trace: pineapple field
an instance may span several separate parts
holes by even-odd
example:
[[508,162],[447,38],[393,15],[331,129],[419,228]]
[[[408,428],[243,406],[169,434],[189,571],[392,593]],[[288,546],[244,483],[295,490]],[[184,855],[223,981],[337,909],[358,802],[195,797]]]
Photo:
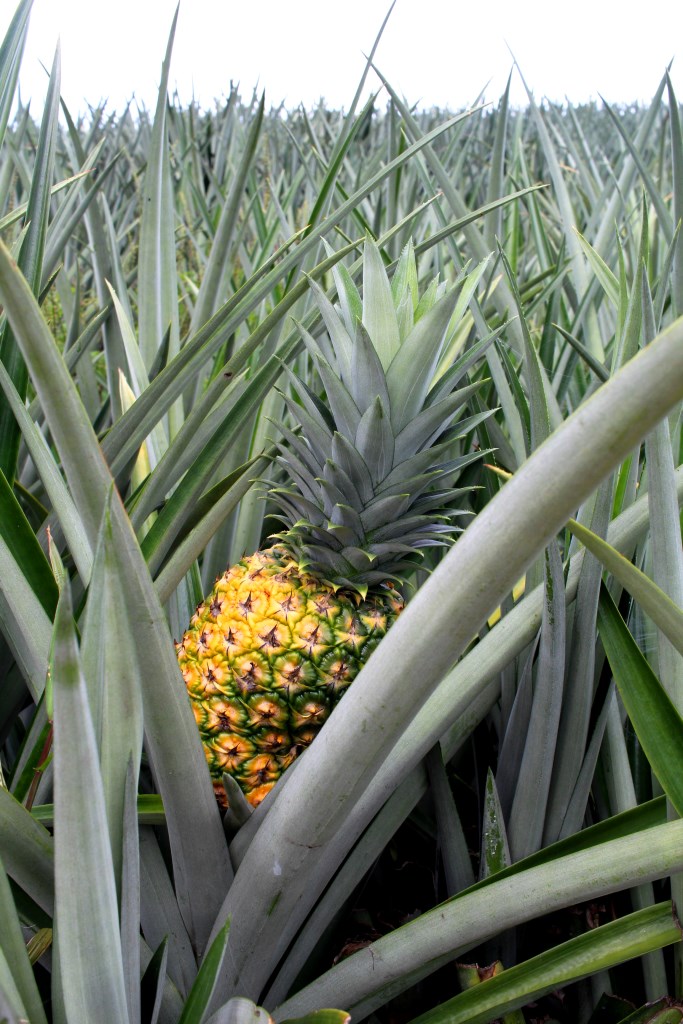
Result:
[[381,73],[380,31],[348,110],[269,108],[263,95],[232,92],[209,111],[168,96],[176,21],[171,25],[155,109],[71,111],[61,98],[58,49],[42,110],[23,104],[17,85],[33,0],[20,0],[0,55],[0,1024],[410,1024],[680,1024],[683,1020],[683,564],[680,505],[683,501],[683,141],[680,108],[667,72],[646,106],[510,104],[509,95],[456,112],[418,109]]

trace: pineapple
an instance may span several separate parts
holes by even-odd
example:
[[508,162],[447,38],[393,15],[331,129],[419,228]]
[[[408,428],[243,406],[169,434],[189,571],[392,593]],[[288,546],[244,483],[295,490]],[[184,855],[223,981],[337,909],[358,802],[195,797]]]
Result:
[[287,368],[293,394],[282,397],[298,432],[282,423],[277,463],[287,484],[269,486],[269,494],[285,527],[269,548],[242,559],[217,581],[213,590],[197,610],[178,648],[178,656],[220,804],[226,804],[222,773],[231,774],[254,807],[264,798],[299,752],[310,743],[404,605],[398,589],[419,564],[424,547],[447,543],[455,529],[450,477],[477,453],[453,458],[453,442],[466,428],[453,423],[473,388],[455,389],[466,362],[437,373],[450,332],[458,289],[433,284],[419,300],[414,252],[410,243],[404,249],[391,284],[376,245],[365,242],[362,299],[343,266],[335,273],[340,309],[333,306],[319,286],[311,283],[328,333],[316,339],[300,328],[324,389],[326,403]]

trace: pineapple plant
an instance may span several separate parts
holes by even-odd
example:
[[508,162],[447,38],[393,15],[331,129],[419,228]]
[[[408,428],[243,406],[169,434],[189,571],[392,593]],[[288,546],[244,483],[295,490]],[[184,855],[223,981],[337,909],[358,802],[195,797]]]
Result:
[[[344,1005],[355,1018],[503,1019],[516,1012],[564,1018],[681,1019],[681,933],[674,908],[682,906],[680,404],[683,394],[680,237],[674,230],[683,199],[679,106],[667,75],[649,108],[513,110],[506,95],[492,114],[433,147],[435,113],[408,107],[394,91],[386,117],[369,109],[348,119],[323,108],[271,115],[234,97],[209,113],[167,101],[167,58],[156,115],[61,120],[58,58],[40,131],[22,103],[14,125],[9,120],[31,0],[22,0],[0,53],[0,1017],[34,1022],[261,1019],[343,1024],[320,1006]],[[268,731],[281,729],[281,771],[320,727],[306,700],[322,700],[324,716],[344,692],[354,669],[375,652],[289,781],[285,799],[231,840],[222,827],[170,635],[183,635],[190,566],[202,557],[207,580],[223,570],[213,557],[225,533],[249,520],[252,507],[216,477],[233,465],[261,464],[264,437],[256,431],[247,457],[215,439],[211,386],[191,409],[198,454],[178,428],[201,371],[229,340],[269,333],[273,352],[287,362],[295,332],[278,332],[306,285],[320,237],[349,236],[360,220],[393,237],[411,218],[423,270],[431,259],[451,281],[452,254],[481,259],[499,237],[520,290],[513,297],[493,263],[482,282],[485,309],[475,301],[459,320],[476,280],[464,283],[452,315],[437,285],[420,297],[408,254],[390,283],[369,245],[362,303],[342,270],[337,313],[318,295],[331,340],[302,335],[318,363],[288,385],[289,407],[271,483],[285,533],[258,554],[243,604],[255,606],[268,578],[281,604],[302,602],[321,624],[254,625],[251,654],[241,672],[246,693],[223,695],[226,719],[247,708],[246,741],[267,749]],[[500,405],[486,429],[513,478],[494,496],[498,478],[478,498],[481,513],[395,622],[401,590],[433,565],[428,541],[447,542],[453,533],[458,429],[441,403],[455,393],[457,352],[481,353],[489,314],[496,321],[518,308],[520,330],[486,352],[492,381],[476,397],[482,408]],[[259,724],[260,666],[273,676],[296,644],[297,629],[329,646],[286,723]],[[383,890],[366,918],[373,926],[390,890],[410,898],[410,918],[337,962],[329,940],[359,920],[355,893]],[[483,947],[501,950],[505,970],[474,988],[452,995],[454,957],[467,964]],[[474,211],[481,195],[498,195],[537,174],[554,185],[518,208]],[[545,579],[512,602],[506,596],[548,543]],[[434,881],[434,897],[406,881],[408,841]],[[397,457],[406,430],[432,409],[431,435]],[[382,483],[366,433],[393,444],[389,474]],[[230,340],[230,369],[243,368],[254,350]],[[520,835],[534,854],[506,868]],[[143,445],[151,472],[127,481]],[[419,213],[412,208],[438,183],[442,198]],[[266,420],[255,388],[243,415]],[[384,377],[371,366],[359,320],[373,344]],[[118,392],[122,372],[137,397],[132,405]],[[297,224],[313,222],[307,236],[286,242]],[[264,184],[264,153],[279,172]],[[480,883],[470,853],[480,837]]]
[[335,274],[340,306],[336,309],[318,286],[311,282],[327,333],[316,339],[301,326],[301,333],[325,391],[326,403],[300,378],[286,367],[293,394],[282,398],[298,430],[281,423],[277,462],[286,483],[269,482],[268,494],[285,528],[273,538],[273,545],[237,562],[216,583],[211,593],[198,608],[176,649],[219,801],[225,807],[224,772],[235,778],[250,804],[258,805],[300,751],[307,747],[404,606],[400,590],[419,564],[425,547],[446,544],[455,531],[453,474],[478,454],[454,455],[453,442],[475,424],[455,423],[473,387],[456,388],[467,367],[461,362],[437,374],[448,341],[459,288],[434,284],[420,299],[413,244],[406,245],[391,283],[376,245],[369,239],[365,245],[362,300],[347,270]]

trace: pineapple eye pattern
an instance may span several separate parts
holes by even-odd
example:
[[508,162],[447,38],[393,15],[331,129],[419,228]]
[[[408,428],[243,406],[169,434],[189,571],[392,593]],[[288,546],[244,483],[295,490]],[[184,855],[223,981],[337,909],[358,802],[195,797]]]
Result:
[[219,803],[227,805],[221,775],[227,770],[236,780],[253,806],[264,798],[296,755],[312,741],[361,668],[363,647],[373,648],[401,610],[402,600],[396,591],[385,590],[386,599],[360,600],[357,594],[337,592],[324,583],[310,595],[311,577],[298,577],[284,548],[276,546],[235,564],[218,582],[212,594],[198,608],[189,631],[178,646],[178,656],[202,738]]

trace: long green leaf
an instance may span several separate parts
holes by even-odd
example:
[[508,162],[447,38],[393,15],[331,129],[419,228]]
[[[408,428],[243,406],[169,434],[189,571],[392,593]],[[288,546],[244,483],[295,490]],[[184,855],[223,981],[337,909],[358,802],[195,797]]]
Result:
[[399,350],[400,344],[398,324],[391,292],[391,287],[379,249],[371,238],[366,238],[364,250],[363,273],[363,325],[366,329],[378,354],[383,367],[386,372]]
[[0,950],[9,966],[18,992],[30,1020],[36,1024],[47,1024],[47,1020],[28,955],[19,920],[12,897],[9,883],[0,858],[0,918],[2,925],[0,932]]
[[141,1009],[145,1020],[152,1024],[157,1024],[162,999],[163,987],[166,974],[167,952],[167,942],[165,939],[158,948],[146,968],[141,981]]
[[1,947],[0,948],[0,1011],[2,1024],[22,1024],[27,1020],[26,1011],[19,991],[13,976],[12,969]]
[[[163,825],[165,821],[165,815],[161,798],[156,794],[137,794],[137,808],[138,824],[143,825]],[[54,804],[46,803],[31,808],[31,816],[35,821],[43,824],[48,827],[52,825],[54,820]]]
[[[680,517],[675,496],[674,472],[676,457],[672,435],[668,420],[662,420],[645,439],[645,451],[648,473],[648,491],[652,520],[651,530],[653,575],[655,583],[678,608],[683,619],[683,547],[681,543]],[[669,639],[665,631],[659,631],[657,639],[658,669],[661,681],[679,712],[683,714],[683,659],[681,647],[676,651],[676,642]],[[643,274],[643,336],[648,344],[656,332],[655,315],[648,282]]]
[[[128,378],[132,386],[133,395],[137,398],[149,385],[148,373],[133,328],[122,302],[110,285],[109,290],[111,296],[127,358],[129,374]],[[157,424],[145,443],[150,456],[152,466],[156,465],[168,448],[168,440],[162,424]],[[125,407],[122,399],[122,407]]]
[[[587,784],[594,774],[588,768],[586,760],[588,748],[595,750],[596,737],[589,741],[593,703],[596,656],[596,619],[601,577],[600,563],[595,558],[583,558],[577,590],[576,609],[572,618],[563,704],[553,776],[549,810],[544,837],[546,843],[555,840],[568,825],[568,809],[582,821],[585,810],[585,804],[580,809],[574,801],[579,799],[577,781],[583,772],[583,783],[581,790],[588,799]],[[588,502],[581,511],[593,528],[603,534],[608,531],[613,489],[609,480],[598,489],[595,499]]]
[[265,100],[265,93],[261,99],[256,113],[251,122],[238,167],[231,180],[229,193],[224,203],[207,263],[201,282],[192,316],[190,333],[194,334],[208,321],[215,311],[216,302],[225,267],[230,258],[235,241],[234,236],[240,201],[246,186],[248,174],[255,157],[263,123]]
[[143,935],[153,949],[166,940],[167,972],[179,992],[186,996],[196,976],[197,968],[189,936],[178,907],[178,902],[157,840],[152,829],[143,827],[140,834],[141,918]]
[[142,688],[137,672],[134,643],[121,644],[121,638],[132,636],[134,629],[129,619],[125,587],[121,579],[123,571],[114,543],[110,502],[105,509],[100,537],[96,551],[83,628],[81,651],[82,665],[88,688],[90,710],[98,745],[107,819],[117,890],[121,893],[122,860],[124,845],[124,803],[129,765],[134,766],[134,792],[137,792],[137,778],[143,739]]
[[677,605],[646,575],[595,533],[571,518],[567,524],[568,528],[622,585],[632,596],[679,651],[683,654],[683,610]]
[[93,1020],[122,1024],[128,1020],[114,871],[106,817],[105,801],[95,735],[89,709],[86,685],[82,675],[72,616],[70,594],[68,584],[61,593],[56,615],[52,672],[54,690],[55,833],[55,919],[59,937],[59,966],[61,989],[67,1020]]
[[50,645],[51,621],[4,538],[0,534],[0,625],[16,662],[33,698],[37,701],[44,690]]
[[32,529],[2,471],[0,469],[0,534],[11,551],[25,578],[27,584],[34,593],[45,611],[50,617],[54,616],[58,595],[56,583],[49,563]]
[[270,390],[282,371],[279,361],[272,357],[249,381],[234,406],[217,425],[213,433],[166,504],[142,543],[142,549],[154,572],[158,569],[178,533],[192,515],[195,503],[211,478],[216,468],[228,449],[230,441]]
[[607,590],[603,586],[598,611],[598,627],[616,684],[637,735],[655,774],[678,813],[683,815],[683,720],[635,643]]
[[174,336],[173,355],[177,350],[178,340],[176,270],[174,238],[174,211],[169,186],[170,170],[166,119],[167,93],[171,56],[179,9],[175,8],[163,64],[144,183],[138,264],[139,296],[139,328],[140,348],[145,365],[150,368],[169,325]]
[[[675,225],[679,224],[683,216],[683,134],[681,128],[679,109],[670,76],[667,69],[666,79],[669,103],[669,118],[671,138],[671,151],[673,182],[673,221]],[[676,315],[680,315],[683,311],[683,237],[679,231],[675,244],[675,252],[672,271],[672,279],[671,283],[673,304]]]
[[437,744],[427,756],[426,766],[428,771],[437,827],[438,843],[440,849],[448,895],[454,895],[473,884],[474,876],[466,840],[445,769],[440,746]]
[[51,915],[54,903],[54,850],[52,837],[45,827],[33,819],[29,811],[4,788],[0,785],[0,854],[8,874],[42,909]]
[[[77,509],[59,470],[58,466],[43,436],[21,401],[18,393],[4,367],[0,364],[0,384],[11,407],[28,450],[58,519],[82,581],[87,585],[92,567],[92,552]],[[43,591],[38,592],[43,602],[47,600],[51,602],[54,594],[54,608],[56,604],[56,595],[52,585],[48,583]]]
[[486,783],[486,795],[482,826],[482,847],[480,867],[480,876],[486,878],[503,870],[510,864],[510,851],[505,826],[505,821],[493,774],[489,768]]
[[[25,217],[28,207],[28,203],[22,203],[0,219],[0,231],[3,231],[20,220]],[[84,170],[64,179],[51,187],[50,193],[51,197],[57,196],[60,192],[88,175],[90,171]],[[46,283],[44,281],[42,291]]]
[[441,352],[445,332],[455,308],[458,297],[457,291],[451,290],[422,317],[404,340],[389,367],[387,374],[387,384],[392,397],[392,425],[396,434],[412,420],[424,406],[425,399],[431,385],[438,358]]
[[[89,154],[80,171],[72,176],[69,188],[47,230],[41,280],[40,295],[46,294],[59,269],[58,265],[71,238],[81,222],[87,210],[105,184],[116,166],[116,156],[95,178],[94,170],[98,158],[105,144],[105,139],[101,139]],[[87,188],[86,176],[90,177],[91,187]],[[56,190],[53,186],[50,193],[55,194]]]
[[527,735],[509,821],[508,834],[512,856],[516,859],[529,855],[541,847],[561,713],[565,665],[565,601],[562,564],[558,543],[554,539],[545,551],[545,567],[544,610],[536,678]]
[[230,924],[229,920],[215,937],[204,959],[194,984],[189,994],[180,1019],[179,1024],[202,1024],[205,1019],[227,949],[229,937]]
[[139,835],[136,800],[138,784],[138,766],[131,757],[128,762],[124,785],[124,794],[122,818],[122,834],[121,879],[119,899],[122,954],[124,979],[129,1017],[135,1024],[140,1018],[141,988],[140,907],[141,895],[139,844]]
[[491,1020],[538,999],[543,995],[626,961],[641,956],[654,949],[681,941],[681,933],[674,916],[671,903],[663,903],[591,930],[527,961],[509,969],[414,1019],[410,1024],[487,1024]]
[[111,481],[90,421],[28,284],[4,246],[0,241],[0,296],[16,339],[30,368],[31,376],[58,450],[71,494],[79,510],[87,538],[94,552],[105,501]]
[[185,530],[179,534],[173,551],[154,582],[161,602],[168,600],[188,571],[232,511],[267,467],[267,458],[257,458],[249,467],[252,472],[247,476],[246,467],[241,467],[226,480],[221,482],[207,492],[197,501],[192,515],[185,525]]
[[2,146],[12,106],[22,58],[33,0],[21,0],[15,11],[0,49],[0,147]]

